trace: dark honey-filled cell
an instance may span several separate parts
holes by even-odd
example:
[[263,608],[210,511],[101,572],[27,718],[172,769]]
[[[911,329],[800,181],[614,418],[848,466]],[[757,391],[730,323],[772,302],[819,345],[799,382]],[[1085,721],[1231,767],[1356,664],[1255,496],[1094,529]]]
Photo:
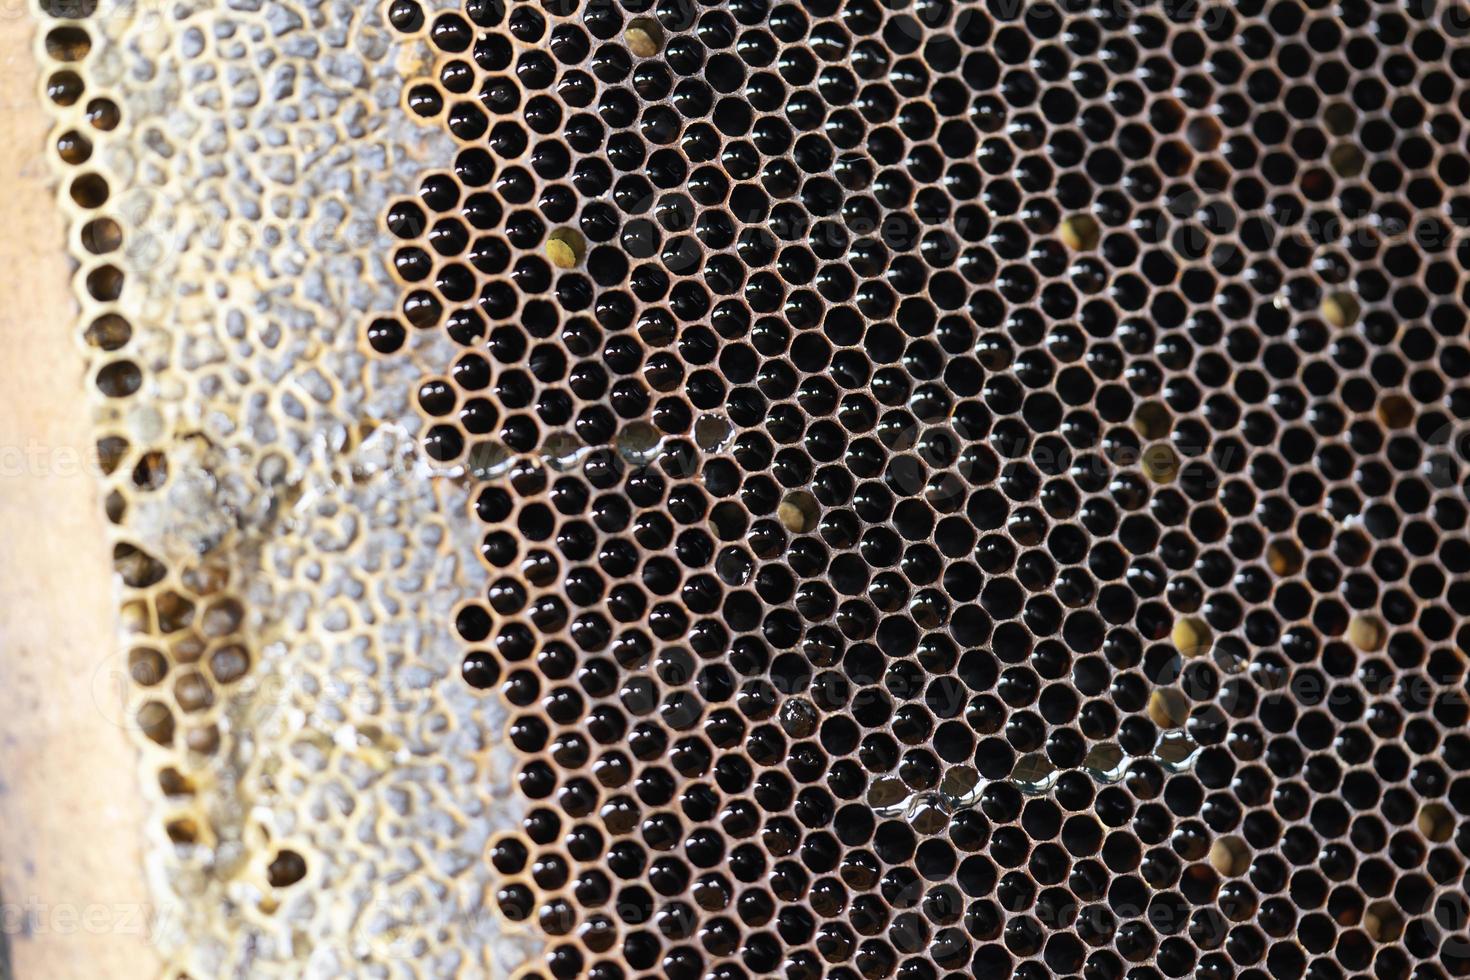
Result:
[[[707,4],[468,2],[454,12],[393,0],[388,19],[442,53],[405,91],[405,109],[454,137],[458,156],[385,214],[403,301],[365,324],[367,346],[390,357],[417,331],[447,331],[457,353],[415,388],[427,456],[474,479],[489,594],[457,613],[467,685],[511,704],[518,789],[536,802],[522,833],[491,844],[499,908],[550,939],[545,970],[554,977],[799,978],[1083,977],[1437,978],[1464,975],[1470,766],[1465,699],[1470,623],[1470,349],[1466,343],[1470,69],[1458,7],[1256,0],[1210,5],[724,0]],[[60,74],[52,97],[80,97]]]

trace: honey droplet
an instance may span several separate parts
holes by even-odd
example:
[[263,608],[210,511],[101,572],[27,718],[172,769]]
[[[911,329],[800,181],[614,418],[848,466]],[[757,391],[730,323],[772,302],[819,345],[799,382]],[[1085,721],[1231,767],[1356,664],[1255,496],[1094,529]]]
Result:
[[467,458],[467,468],[470,475],[477,480],[487,480],[496,478],[510,471],[515,461],[515,456],[507,446],[495,441],[484,441],[473,444]]
[[548,237],[546,248],[548,257],[556,267],[566,270],[573,269],[581,262],[585,254],[585,239],[576,229],[562,228],[551,233]]
[[541,458],[556,472],[568,472],[574,469],[578,464],[590,451],[574,434],[562,431],[548,433],[541,446]]
[[1133,423],[1135,431],[1143,438],[1151,441],[1166,438],[1172,427],[1172,414],[1165,404],[1159,401],[1148,401],[1139,405],[1135,412]]
[[1353,325],[1357,322],[1361,312],[1360,304],[1352,294],[1344,291],[1329,294],[1322,303],[1321,312],[1325,320],[1333,326],[1341,328]]
[[810,492],[797,490],[786,494],[778,508],[778,518],[787,529],[794,533],[806,533],[816,527],[820,512],[819,504]]
[[57,139],[58,154],[65,163],[72,165],[79,165],[87,161],[91,156],[93,147],[91,141],[79,133],[73,130],[65,133]]
[[1033,752],[1022,756],[1017,761],[1010,776],[1011,780],[1022,793],[1028,795],[1040,795],[1050,791],[1060,778],[1060,772],[1043,752]]
[[906,812],[909,804],[910,790],[902,780],[892,776],[876,778],[870,785],[867,795],[868,804],[878,816],[886,817],[899,816]]
[[732,433],[732,425],[724,416],[714,413],[707,413],[700,416],[695,425],[694,431],[696,446],[707,452],[718,452],[728,444]]
[[1324,118],[1328,131],[1334,136],[1343,136],[1353,131],[1357,122],[1357,114],[1350,104],[1338,102],[1328,106],[1324,114]]
[[811,702],[804,698],[793,698],[786,701],[782,706],[779,716],[782,729],[793,738],[808,738],[815,732],[817,724],[817,713]]
[[658,456],[662,443],[662,435],[652,424],[642,421],[635,421],[624,426],[616,436],[616,447],[621,457],[629,464],[636,467],[642,467],[651,464]]
[[1436,843],[1443,843],[1449,841],[1455,830],[1456,822],[1449,810],[1441,803],[1428,803],[1421,810],[1418,816],[1418,828],[1425,838]]
[[1216,644],[1212,652],[1212,660],[1219,669],[1229,675],[1234,675],[1244,671],[1249,662],[1243,652],[1232,644]]
[[1380,401],[1377,413],[1381,423],[1391,429],[1401,429],[1409,427],[1413,422],[1415,414],[1412,403],[1402,395],[1387,395]]
[[1061,226],[1060,232],[1063,243],[1070,249],[1078,251],[1089,251],[1097,247],[1100,236],[1100,228],[1095,218],[1088,214],[1075,214],[1064,220]]
[[1161,688],[1155,690],[1150,696],[1147,709],[1150,719],[1161,728],[1170,729],[1179,727],[1187,720],[1189,712],[1188,701],[1180,690],[1169,688]]
[[1251,852],[1244,840],[1235,836],[1228,836],[1217,839],[1212,845],[1209,854],[1209,863],[1221,874],[1228,877],[1239,877],[1247,871],[1250,865]]
[[1357,176],[1362,171],[1365,161],[1364,153],[1356,146],[1349,144],[1340,144],[1332,149],[1329,156],[1329,162],[1334,172],[1340,177],[1350,179]]
[[977,770],[970,765],[961,765],[948,769],[939,787],[940,793],[948,807],[953,811],[971,807],[978,803],[985,785]]
[[1213,633],[1208,624],[1200,617],[1190,616],[1180,619],[1175,625],[1171,634],[1171,640],[1182,656],[1192,658],[1208,652],[1213,642]]
[[1179,459],[1173,448],[1166,443],[1157,443],[1146,448],[1142,455],[1142,463],[1145,474],[1153,482],[1163,484],[1172,483],[1179,471]]
[[1154,756],[1164,769],[1172,773],[1186,772],[1193,764],[1200,752],[1201,747],[1187,732],[1180,730],[1163,733],[1154,751]]
[[1116,742],[1103,742],[1092,746],[1082,760],[1082,769],[1096,781],[1105,785],[1111,785],[1121,780],[1126,772],[1128,757]]
[[1352,645],[1361,651],[1372,652],[1381,649],[1386,641],[1386,629],[1382,622],[1375,617],[1364,615],[1357,615],[1349,622],[1348,637]]
[[1303,554],[1301,549],[1295,542],[1288,539],[1275,539],[1267,548],[1267,562],[1273,573],[1282,576],[1288,576],[1296,574],[1302,568],[1303,560]]
[[1393,902],[1388,900],[1380,900],[1369,905],[1363,919],[1363,928],[1370,938],[1379,943],[1391,943],[1397,941],[1403,933],[1405,924],[1404,916]]
[[915,831],[923,835],[932,835],[940,833],[948,826],[950,815],[939,795],[935,793],[920,793],[911,798],[905,813],[906,818]]
[[637,58],[650,58],[656,56],[662,49],[664,38],[662,29],[655,19],[648,17],[639,17],[631,20],[625,34],[625,41],[630,52]]

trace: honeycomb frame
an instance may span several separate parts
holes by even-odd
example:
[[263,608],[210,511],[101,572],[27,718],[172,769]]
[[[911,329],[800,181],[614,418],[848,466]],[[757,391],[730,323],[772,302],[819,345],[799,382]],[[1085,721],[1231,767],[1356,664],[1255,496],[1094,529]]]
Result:
[[[87,33],[92,0],[40,0],[41,38],[90,363],[128,647],[128,714],[156,782],[161,894],[193,879],[214,900],[169,943],[192,976],[236,970],[495,975],[502,926],[546,947],[522,978],[941,978],[969,975],[1433,980],[1470,974],[1470,756],[1465,659],[1470,646],[1470,350],[1468,346],[1470,15],[1462,4],[1238,0],[1228,4],[809,1],[390,2],[350,22],[386,69],[354,140],[380,140],[397,186],[373,199],[321,184],[340,221],[383,219],[342,264],[313,264],[334,242],[291,238],[308,213],[234,215],[159,263],[154,210],[110,211],[139,185],[131,109],[118,51]],[[210,316],[139,283],[217,283],[209,255],[243,256],[224,232],[274,221],[298,250],[265,279],[354,276],[372,285],[323,301],[322,372],[296,347],[277,369],[322,412],[297,419],[300,456],[275,459],[189,415],[188,396],[246,405],[258,382],[178,385],[173,345]],[[373,928],[338,824],[317,833],[334,766],[398,801],[395,773],[411,779],[447,774],[453,790],[427,831],[458,860],[448,872],[403,866],[405,900],[503,916],[492,932],[407,914]],[[313,659],[318,630],[403,647],[368,659],[368,711],[325,706],[319,692],[357,655]],[[447,574],[404,576],[384,602],[354,606],[350,569],[382,560],[409,528]],[[260,723],[260,699],[222,697],[244,666],[312,675],[307,707]],[[203,788],[216,807],[182,803],[204,757],[259,748],[232,785]],[[342,522],[388,510],[394,516],[379,542],[354,549]],[[235,43],[224,27],[194,36],[180,21],[161,35],[180,50]],[[283,327],[260,295],[231,337]],[[309,21],[276,4],[254,26],[288,35]],[[288,731],[304,719],[343,722],[326,740]],[[190,566],[190,549],[229,556],[224,570]],[[273,812],[264,822],[228,810],[243,798]],[[425,828],[386,818],[402,840]]]

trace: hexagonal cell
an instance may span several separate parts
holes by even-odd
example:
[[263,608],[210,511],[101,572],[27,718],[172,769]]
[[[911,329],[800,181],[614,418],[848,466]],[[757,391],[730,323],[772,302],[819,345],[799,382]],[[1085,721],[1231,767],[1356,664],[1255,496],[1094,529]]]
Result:
[[1438,935],[1396,909],[1431,864],[1450,880],[1458,780],[1470,763],[1454,698],[1470,645],[1464,469],[1447,449],[1470,419],[1461,281],[1468,262],[1448,231],[1470,213],[1458,94],[1470,72],[1435,16],[1350,5],[1330,16],[1298,2],[1235,5],[1214,19],[1169,18],[1158,12],[820,2],[704,5],[681,19],[641,5],[557,12],[468,3],[456,14],[397,0],[389,21],[440,49],[444,71],[406,94],[458,140],[455,161],[387,210],[401,305],[367,319],[367,347],[394,358],[413,331],[440,332],[455,349],[416,389],[427,455],[452,466],[465,457],[490,590],[455,614],[468,686],[511,705],[519,791],[534,803],[520,835],[491,845],[499,908],[542,929],[553,976],[1053,976],[1412,975],[1442,955]]

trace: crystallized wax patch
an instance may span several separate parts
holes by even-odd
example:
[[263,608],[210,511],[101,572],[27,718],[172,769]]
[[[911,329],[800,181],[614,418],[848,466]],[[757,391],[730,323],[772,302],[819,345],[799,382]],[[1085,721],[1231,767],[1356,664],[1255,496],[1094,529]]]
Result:
[[155,888],[189,902],[168,946],[187,970],[610,978],[1345,977],[1444,978],[1470,971],[1465,905],[1469,771],[1466,289],[1468,12],[1457,5],[806,2],[391,2],[384,7],[232,5],[45,21],[64,201],[74,232],[132,683],[125,706],[156,793]]
[[466,510],[474,488],[462,477],[434,469],[419,449],[412,390],[453,345],[430,336],[392,362],[365,357],[358,328],[363,312],[395,299],[381,210],[453,146],[400,108],[400,95],[426,47],[396,38],[375,6],[355,3],[45,4],[39,25],[61,203],[70,221],[80,315],[75,330],[89,357],[88,385],[119,589],[120,633],[115,659],[97,677],[99,707],[135,734],[149,816],[145,836],[162,954],[182,976],[503,976],[533,956],[486,911],[497,880],[484,855],[487,837],[516,823],[504,706],[465,687],[453,622],[456,604],[483,594],[488,579]]

